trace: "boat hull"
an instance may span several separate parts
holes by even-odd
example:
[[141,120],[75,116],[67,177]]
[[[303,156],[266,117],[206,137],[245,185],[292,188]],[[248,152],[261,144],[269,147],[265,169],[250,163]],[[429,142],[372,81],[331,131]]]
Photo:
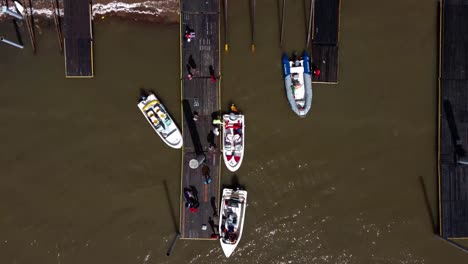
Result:
[[[247,204],[247,191],[243,190],[236,190],[225,188],[223,191],[221,203],[220,207],[220,211],[219,234],[221,235],[220,240],[221,246],[226,257],[229,258],[233,253],[239,242],[241,238],[244,224],[245,216],[245,212]],[[233,214],[231,213],[235,213],[238,219],[235,225],[237,225],[237,229],[235,230],[236,238],[234,242],[226,238],[230,234],[227,234],[226,226],[230,224],[225,223],[229,218],[229,214]],[[237,206],[232,206],[231,199],[238,201]]]
[[[167,112],[164,107],[159,100],[154,94],[151,94],[142,100],[138,103],[138,107],[149,123],[153,129],[168,146],[175,149],[179,149],[183,146],[183,142],[182,135],[180,131],[174,121]],[[152,104],[156,105],[164,110],[166,115],[166,119],[171,121],[168,129],[163,132],[159,131],[155,126],[148,116],[148,111],[153,111],[151,103]],[[169,132],[167,134],[163,135],[165,132]],[[157,104],[154,102],[158,102]]]
[[301,62],[303,71],[304,98],[300,100],[303,101],[303,106],[299,105],[295,97],[294,92],[291,88],[293,86],[292,73],[290,64],[290,60],[286,53],[284,54],[282,59],[284,80],[285,84],[286,94],[291,108],[297,115],[301,117],[305,117],[309,111],[311,107],[312,101],[312,78],[310,70],[310,58],[307,52],[304,51]]
[[[240,167],[242,163],[244,155],[245,137],[245,120],[244,115],[240,114],[234,114],[236,117],[235,121],[231,119],[231,115],[227,114],[223,116],[223,121],[224,123],[222,131],[223,133],[223,159],[226,166],[231,172],[237,171]],[[236,132],[237,129],[240,132]],[[239,135],[239,137],[236,136]]]

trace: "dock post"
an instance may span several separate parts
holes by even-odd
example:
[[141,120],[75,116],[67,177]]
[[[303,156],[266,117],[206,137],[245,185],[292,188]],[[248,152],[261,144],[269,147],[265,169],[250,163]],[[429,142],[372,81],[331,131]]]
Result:
[[229,47],[228,40],[228,0],[224,0],[224,19],[225,37],[225,52],[228,52]]
[[283,0],[282,11],[281,22],[281,26],[280,43],[281,48],[283,45],[284,27],[285,13],[285,8],[286,0]]
[[251,28],[252,34],[252,39],[251,48],[252,52],[255,52],[255,14],[256,4],[256,0],[250,0],[251,4],[251,24],[252,30]]
[[174,249],[176,243],[180,236],[181,236],[179,232],[178,231],[170,246],[166,254],[166,256],[170,256],[172,253]]
[[[24,8],[23,15],[25,19],[26,23],[26,25],[29,35],[31,43],[32,49],[33,49],[33,53],[36,54],[36,47],[35,38],[34,29],[32,25],[32,8],[30,0],[29,2],[30,6],[29,9],[31,13],[31,15],[29,14],[28,9],[25,5],[24,1],[23,0],[21,4],[22,4]],[[15,3],[18,3],[16,0]]]
[[5,39],[4,37],[0,37],[0,41],[15,47],[22,49],[25,47],[21,45],[9,40]]
[[307,40],[306,47],[308,47],[310,46],[311,34],[312,26],[313,14],[314,0],[310,0],[309,15],[308,27]]
[[59,44],[60,52],[63,52],[63,38],[60,21],[60,12],[58,8],[58,4],[57,0],[51,0],[51,2],[53,13],[53,17],[57,33],[58,42]]

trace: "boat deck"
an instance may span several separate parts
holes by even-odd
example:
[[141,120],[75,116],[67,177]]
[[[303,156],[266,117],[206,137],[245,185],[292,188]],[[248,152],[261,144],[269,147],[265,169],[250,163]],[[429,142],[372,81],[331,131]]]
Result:
[[340,0],[315,0],[312,39],[313,37],[312,46],[312,63],[320,69],[321,73],[320,77],[313,76],[313,83],[338,83],[338,52],[339,30],[340,6]]
[[88,0],[64,0],[64,27],[65,71],[67,78],[82,77],[88,78],[93,77],[93,40],[92,25],[91,2]]
[[[180,16],[181,30],[180,38],[181,48],[181,76],[182,112],[184,145],[182,155],[181,178],[180,232],[183,239],[214,239],[210,237],[215,231],[211,227],[213,221],[218,224],[218,210],[220,191],[220,162],[221,157],[219,149],[220,143],[219,137],[215,137],[211,132],[214,127],[212,123],[213,117],[220,110],[219,57],[219,9],[218,0],[180,0],[181,12]],[[197,212],[191,212],[185,206],[185,200],[183,194],[183,190],[190,187],[195,188],[198,193],[200,205]],[[206,161],[196,169],[192,169],[188,166],[190,161],[199,155],[205,155]],[[187,26],[195,32],[196,38],[187,44],[184,37]],[[187,78],[188,72],[187,66],[191,56],[193,60],[191,71],[193,75],[192,81]],[[204,184],[205,177],[203,175],[208,171],[212,183]],[[210,142],[214,142],[218,147],[213,150],[209,150]],[[196,110],[199,116],[197,121],[193,121],[193,114]],[[216,83],[211,82],[212,72],[216,77]],[[206,225],[208,230],[202,230],[202,225]]]
[[468,9],[468,1],[458,0],[443,0],[441,6],[441,18],[439,74],[439,112],[438,116],[439,142],[438,146],[439,188],[439,196],[440,236],[447,238],[468,238],[468,165],[459,164],[457,160],[468,160],[467,155],[462,153],[468,151],[468,63],[466,59],[468,55]]

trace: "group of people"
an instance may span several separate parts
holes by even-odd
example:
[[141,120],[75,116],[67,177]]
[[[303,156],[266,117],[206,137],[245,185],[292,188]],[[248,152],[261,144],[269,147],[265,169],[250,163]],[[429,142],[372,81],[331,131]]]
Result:
[[[187,72],[188,72],[187,77],[188,80],[192,80],[194,75],[194,72],[196,72],[196,64],[192,56],[193,55],[190,55],[188,64],[186,64]],[[189,42],[190,44],[191,40],[195,39],[195,31],[188,26],[186,26],[184,37],[188,44]],[[216,76],[214,70],[214,69],[211,65],[209,68],[210,78],[212,83],[216,83]]]
[[192,212],[197,212],[198,210],[199,204],[200,206],[198,199],[198,193],[194,187],[190,187],[192,188],[184,188],[184,195],[186,202],[185,204],[186,208],[189,208],[189,211]]
[[[237,221],[237,217],[234,212],[229,212],[228,211],[227,216],[223,216],[223,228],[221,236],[225,242],[234,243],[237,241],[238,236],[234,225],[235,225]],[[226,227],[227,224],[227,229]]]

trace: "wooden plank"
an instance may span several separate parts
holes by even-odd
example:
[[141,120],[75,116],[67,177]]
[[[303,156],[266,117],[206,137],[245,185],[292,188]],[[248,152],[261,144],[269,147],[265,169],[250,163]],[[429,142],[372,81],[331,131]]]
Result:
[[439,199],[440,230],[441,236],[448,238],[457,238],[468,237],[468,166],[457,162],[462,159],[467,160],[468,142],[468,80],[467,76],[468,66],[466,61],[468,40],[465,38],[468,34],[468,1],[454,0],[443,0],[442,5],[442,11],[440,50],[441,54],[439,84],[439,134],[438,160],[439,170]]
[[[212,123],[213,118],[219,111],[220,106],[219,97],[219,49],[219,6],[217,0],[181,0],[181,39],[181,63],[183,114],[183,132],[184,142],[181,171],[181,192],[186,188],[194,188],[198,193],[198,198],[200,205],[197,212],[191,212],[185,206],[185,201],[182,197],[180,206],[181,216],[180,229],[182,239],[212,239],[213,231],[210,227],[210,221],[218,222],[215,208],[219,204],[220,186],[220,152],[218,148],[212,150],[208,149],[212,141],[219,146],[219,138],[210,133],[214,127]],[[201,154],[205,155],[206,159],[204,163],[196,169],[189,168],[189,161]],[[184,37],[186,28],[194,31],[196,36],[191,42],[187,42]],[[211,178],[211,183],[205,184],[204,170],[208,171]],[[198,119],[193,121],[193,112],[198,112]],[[202,230],[203,225],[207,225],[207,230]],[[187,78],[190,72],[193,77],[192,79]],[[211,76],[217,78],[213,83]]]
[[312,65],[318,68],[321,72],[320,76],[313,75],[313,83],[338,83],[338,46],[324,45],[315,45],[315,43],[312,47]]
[[93,54],[92,50],[93,40],[92,42],[91,15],[90,2],[87,0],[64,0],[64,30],[66,77],[93,77]]
[[339,21],[339,10],[340,0],[315,0],[314,21],[314,31],[313,36],[315,44],[330,45],[337,45],[338,41]]
[[321,73],[320,76],[313,76],[313,83],[329,83],[334,84],[338,83],[338,52],[339,30],[340,6],[340,0],[314,0],[314,7],[312,52],[312,64],[319,69]]

